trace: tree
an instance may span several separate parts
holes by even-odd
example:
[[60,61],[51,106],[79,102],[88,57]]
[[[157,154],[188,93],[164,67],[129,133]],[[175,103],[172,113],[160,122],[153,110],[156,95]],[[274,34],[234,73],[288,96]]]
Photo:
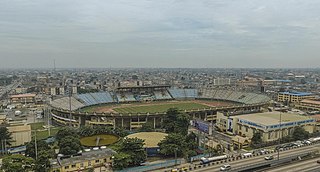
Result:
[[[36,159],[36,156],[35,145],[34,141],[29,142],[26,146],[26,154],[27,156],[32,158],[35,159]],[[37,151],[39,152],[43,151],[47,151],[51,149],[50,148],[48,144],[43,140],[38,140],[37,143]]]
[[130,134],[123,128],[119,127],[117,128],[115,128],[114,131],[115,134],[121,137],[124,137]]
[[301,140],[309,138],[309,133],[307,131],[306,132],[304,128],[300,127],[296,127],[294,130],[293,135],[292,133],[292,138],[295,140]]
[[95,132],[92,126],[82,126],[79,130],[79,132],[78,132],[81,137],[86,137],[94,135]]
[[114,168],[120,170],[121,170],[128,167],[130,165],[131,161],[131,156],[128,154],[120,152],[121,153],[116,154],[114,157]]
[[34,161],[32,158],[26,157],[22,155],[18,154],[14,154],[16,155],[5,156],[7,157],[3,158],[2,165],[1,169],[7,172],[26,172],[33,171],[34,165]]
[[50,162],[49,160],[50,156],[47,151],[40,151],[37,159],[35,165],[35,171],[38,172],[45,172],[49,171],[50,167]]
[[177,120],[175,121],[176,123],[175,131],[176,133],[180,133],[184,135],[187,135],[188,133],[188,128],[190,124],[190,119],[189,115],[184,113],[185,114],[178,114],[177,116]]
[[123,140],[120,147],[120,152],[126,153],[126,154],[130,155],[131,160],[130,164],[134,166],[139,165],[144,162],[145,162],[146,158],[146,152],[144,148],[143,149],[144,144],[144,140],[136,138],[125,138],[127,139],[123,139]]
[[85,172],[94,172],[94,168],[90,168]]
[[68,127],[63,127],[65,128],[61,128],[58,132],[57,131],[56,138],[58,142],[63,139],[64,139],[64,137],[70,136],[79,137],[77,132],[74,128]]
[[144,140],[136,138],[125,138],[120,142],[116,151],[118,152],[114,159],[114,165],[116,169],[122,169],[131,166],[137,166],[146,161],[146,152],[144,148],[143,149],[144,144]]
[[102,134],[107,134],[112,133],[112,129],[108,126],[103,126],[97,125],[99,126],[95,126],[93,127],[94,133],[95,135]]
[[163,126],[165,129],[167,133],[180,133],[187,136],[189,124],[190,118],[187,114],[181,114],[177,108],[170,108],[166,113],[166,114],[163,121]]
[[165,127],[166,132],[171,133],[175,131],[175,122],[177,119],[177,115],[181,114],[180,113],[177,108],[172,108],[168,109],[165,116],[164,115],[163,124],[164,129]]
[[175,156],[175,152],[176,152],[178,157],[184,156],[189,149],[188,150],[188,146],[185,140],[186,140],[186,137],[184,135],[177,133],[170,133],[167,137],[158,144],[160,148],[160,153],[166,156],[170,156],[171,157]]
[[12,137],[11,134],[6,127],[0,127],[0,147],[2,151],[8,144],[10,146],[12,141]]
[[154,128],[152,124],[150,123],[147,123],[143,124],[141,128],[138,130],[141,132],[150,132],[154,131]]
[[188,149],[193,150],[197,149],[198,147],[197,141],[197,137],[195,133],[191,132],[191,133],[187,135],[186,140],[186,144],[187,142]]
[[256,132],[255,134],[254,132],[252,139],[251,140],[251,144],[254,145],[260,145],[262,142],[262,136],[261,132]]
[[70,135],[65,137],[61,140],[58,143],[59,149],[60,147],[59,153],[66,155],[72,155],[77,153],[81,150],[81,146],[80,142],[79,137]]

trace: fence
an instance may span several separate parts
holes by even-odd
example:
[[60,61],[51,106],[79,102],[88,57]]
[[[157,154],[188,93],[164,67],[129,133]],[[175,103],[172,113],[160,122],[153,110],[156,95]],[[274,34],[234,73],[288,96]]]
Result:
[[116,172],[141,172],[153,170],[164,168],[171,167],[169,166],[179,165],[183,163],[184,163],[184,159],[179,159],[175,160],[169,160],[161,163],[153,164],[142,166],[129,168],[121,170],[117,170]]

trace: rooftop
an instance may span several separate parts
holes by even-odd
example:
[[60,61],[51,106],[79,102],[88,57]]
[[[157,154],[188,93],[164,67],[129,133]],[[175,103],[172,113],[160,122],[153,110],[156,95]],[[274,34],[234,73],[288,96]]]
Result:
[[168,134],[159,132],[142,132],[138,133],[132,134],[126,137],[131,138],[138,138],[144,140],[145,140],[145,145],[143,146],[149,148],[158,147],[158,143],[165,138]]
[[[256,113],[252,114],[242,115],[237,116],[238,119],[244,120],[259,124],[267,126],[280,124],[279,123],[280,119],[280,112],[268,112],[264,113]],[[305,116],[295,114],[287,113],[281,113],[281,123],[283,124],[293,122],[305,121],[306,120],[312,119],[312,118]]]
[[27,93],[29,94],[24,94],[12,95],[11,98],[19,98],[30,97],[34,97],[37,95],[35,94]]
[[116,153],[116,152],[111,149],[108,148],[106,149],[93,150],[89,152],[84,152],[80,155],[79,156],[75,156],[68,158],[63,158],[51,160],[51,163],[54,167],[59,165],[59,162],[62,166],[69,165],[79,163],[80,163],[87,160],[95,160],[107,157],[109,157]]
[[317,105],[320,105],[320,101],[319,100],[315,100],[305,99],[301,101],[301,103],[305,103]]
[[18,132],[26,132],[31,131],[31,126],[29,125],[20,125],[18,126],[11,126],[7,127],[10,133],[11,132],[15,133]]
[[291,95],[296,96],[307,96],[312,95],[312,93],[302,92],[290,91],[292,92],[278,92],[281,94]]

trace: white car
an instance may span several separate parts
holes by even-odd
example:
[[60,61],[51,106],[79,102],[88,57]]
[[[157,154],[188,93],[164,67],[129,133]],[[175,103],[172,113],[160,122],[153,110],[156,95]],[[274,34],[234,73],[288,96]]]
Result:
[[220,171],[226,171],[231,170],[231,166],[228,164],[223,165],[221,168],[220,166]]
[[266,156],[265,159],[266,160],[271,160],[275,158],[271,155],[270,156]]

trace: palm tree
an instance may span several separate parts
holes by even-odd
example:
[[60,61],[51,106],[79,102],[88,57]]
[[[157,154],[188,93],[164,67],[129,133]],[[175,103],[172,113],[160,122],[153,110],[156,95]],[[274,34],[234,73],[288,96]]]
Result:
[[0,146],[1,150],[4,150],[7,146],[8,145],[10,146],[12,141],[12,137],[11,134],[6,127],[0,127]]

